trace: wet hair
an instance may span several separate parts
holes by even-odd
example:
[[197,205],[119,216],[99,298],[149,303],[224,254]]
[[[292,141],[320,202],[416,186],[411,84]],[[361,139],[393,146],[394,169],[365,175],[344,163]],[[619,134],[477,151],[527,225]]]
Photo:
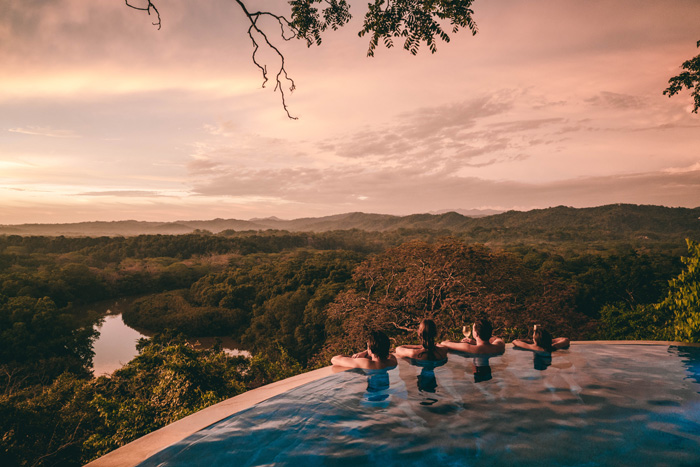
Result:
[[373,331],[369,334],[367,343],[369,348],[371,352],[379,358],[383,360],[388,358],[391,344],[389,339],[386,334],[381,331]]
[[421,320],[418,330],[418,336],[422,346],[426,350],[431,353],[436,349],[435,339],[437,335],[437,328],[435,322],[431,319],[425,319]]
[[481,340],[488,342],[492,336],[493,327],[490,321],[486,318],[481,318],[474,323],[475,332]]
[[552,344],[552,335],[546,330],[540,327],[539,327],[533,331],[533,340],[536,345],[542,348],[547,351],[553,351]]

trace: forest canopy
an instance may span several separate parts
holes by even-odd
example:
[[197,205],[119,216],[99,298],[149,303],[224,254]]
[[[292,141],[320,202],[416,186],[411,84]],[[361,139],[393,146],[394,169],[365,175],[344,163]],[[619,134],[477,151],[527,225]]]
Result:
[[[423,316],[437,320],[443,338],[458,338],[461,326],[485,315],[495,323],[496,333],[507,339],[526,337],[534,322],[576,339],[669,339],[700,340],[697,267],[700,248],[692,240],[685,245],[671,240],[692,227],[691,221],[676,223],[676,233],[651,235],[662,223],[645,216],[596,216],[605,229],[575,232],[570,210],[556,209],[524,217],[514,213],[448,237],[445,230],[401,229],[378,232],[351,230],[318,233],[277,231],[202,233],[183,235],[143,235],[131,237],[44,237],[0,236],[0,336],[5,344],[0,353],[0,461],[2,465],[80,465],[167,423],[240,392],[326,364],[333,353],[362,351],[368,329],[384,329],[395,345],[415,342],[415,326]],[[91,373],[95,324],[103,317],[91,311],[92,304],[131,296],[135,304],[123,313],[124,321],[158,334],[140,344],[138,357],[111,375],[94,379]],[[178,335],[234,337],[253,357],[229,357],[219,348],[196,350]],[[495,239],[490,245],[473,242],[474,234]]]

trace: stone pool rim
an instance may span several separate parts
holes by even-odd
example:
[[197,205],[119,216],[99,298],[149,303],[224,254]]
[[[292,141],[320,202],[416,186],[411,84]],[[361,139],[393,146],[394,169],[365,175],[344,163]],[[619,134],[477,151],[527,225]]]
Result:
[[[133,467],[171,445],[230,416],[247,409],[261,402],[298,387],[348,369],[340,367],[327,366],[322,368],[298,375],[248,391],[213,405],[141,437],[87,464],[86,467]],[[700,347],[700,344],[669,341],[655,341],[639,340],[631,341],[598,340],[594,341],[572,341],[571,345],[628,345]],[[514,347],[509,343],[506,347],[506,351]]]

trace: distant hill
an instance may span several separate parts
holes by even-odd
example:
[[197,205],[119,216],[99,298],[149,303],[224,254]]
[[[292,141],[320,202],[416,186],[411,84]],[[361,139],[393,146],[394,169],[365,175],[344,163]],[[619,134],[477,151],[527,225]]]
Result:
[[501,210],[485,209],[473,209],[469,210],[463,209],[446,209],[442,210],[430,212],[430,214],[442,214],[450,212],[455,212],[462,215],[469,217],[483,217],[497,214],[505,212]]
[[479,217],[467,216],[453,211],[439,214],[417,214],[406,216],[398,216],[355,212],[315,218],[284,220],[273,217],[247,220],[227,219],[180,221],[167,223],[135,221],[89,222],[65,224],[38,224],[0,225],[0,235],[89,236],[131,236],[143,234],[173,235],[207,231],[215,234],[228,231],[252,231],[275,230],[319,232],[354,229],[383,232],[403,229],[441,231],[482,242],[501,240],[511,241],[521,239],[562,240],[617,239],[634,238],[656,240],[700,237],[700,208],[673,208],[645,205],[616,204],[590,208],[574,208],[561,206],[524,212],[512,211]]

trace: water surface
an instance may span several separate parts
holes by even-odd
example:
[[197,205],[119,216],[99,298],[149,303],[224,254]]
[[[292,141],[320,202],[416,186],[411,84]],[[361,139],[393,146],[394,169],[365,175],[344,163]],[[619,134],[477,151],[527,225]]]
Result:
[[[121,311],[132,303],[130,299],[94,306],[90,309],[104,315],[94,327],[99,334],[93,345],[93,349],[95,353],[93,360],[93,372],[96,377],[110,374],[124,365],[139,354],[136,348],[138,340],[145,337],[150,337],[152,333],[135,330],[124,323],[122,318]],[[248,351],[239,349],[239,345],[230,337],[219,337],[224,351],[233,356],[240,355],[251,356]],[[189,343],[198,348],[204,349],[213,347],[217,339],[216,337],[200,337],[187,339]]]
[[503,356],[477,359],[451,354],[447,364],[427,369],[403,360],[384,376],[353,370],[333,375],[280,395],[230,417],[175,444],[145,461],[141,466],[228,465],[516,465],[697,465],[700,454],[700,386],[697,373],[700,349],[669,347],[665,345],[589,345],[576,345],[547,357],[509,348]]

